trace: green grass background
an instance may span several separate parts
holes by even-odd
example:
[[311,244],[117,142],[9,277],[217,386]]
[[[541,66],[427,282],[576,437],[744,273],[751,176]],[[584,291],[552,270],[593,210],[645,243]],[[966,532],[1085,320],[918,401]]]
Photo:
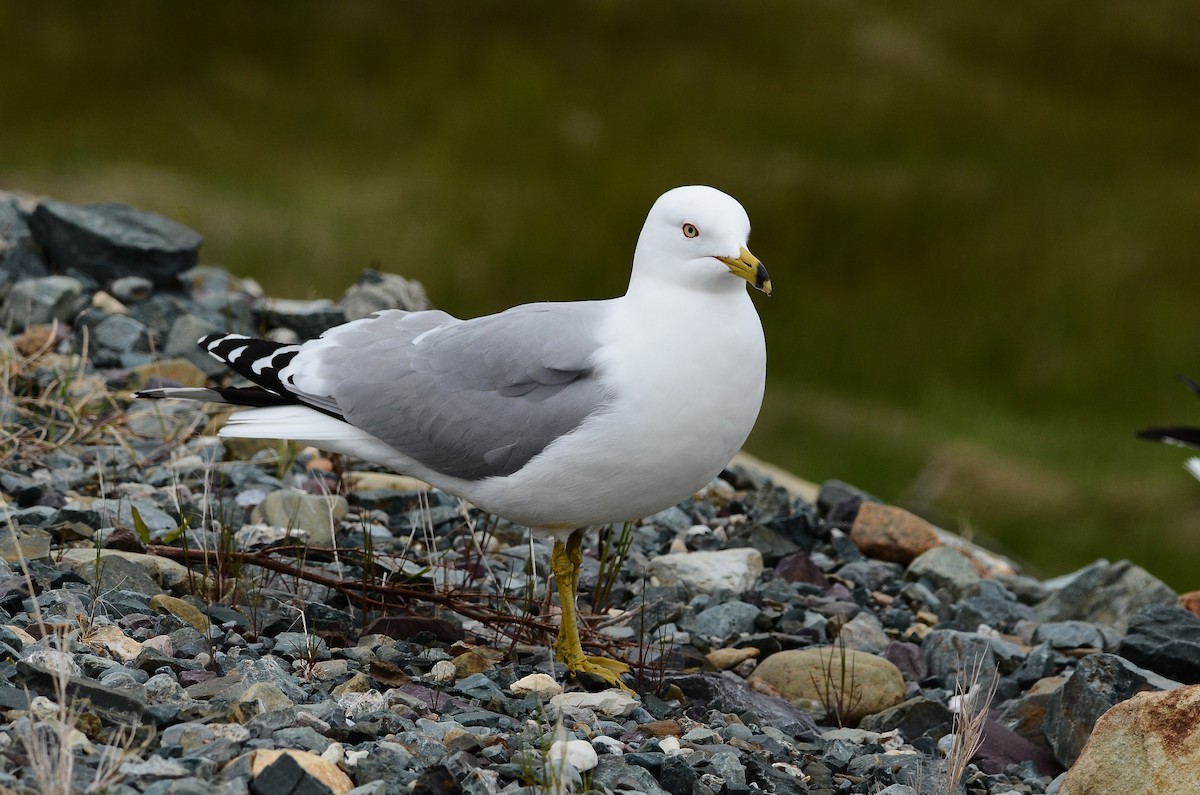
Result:
[[1200,5],[1166,0],[1130,2],[637,2],[23,3],[0,1],[0,186],[79,202],[120,200],[177,218],[207,235],[201,259],[259,279],[272,296],[335,297],[368,265],[419,278],[439,306],[462,316],[490,312],[524,301],[608,296],[621,293],[639,226],[653,198],[673,185],[708,182],[738,196],[754,220],[753,250],[770,266],[776,296],[758,301],[771,351],[768,397],[749,450],[811,479],[842,478],[963,532],[982,534],[1044,575],[1066,572],[1098,556],[1133,558],[1181,590],[1200,587],[1200,486],[1181,469],[1182,452],[1133,440],[1132,432],[1146,423],[1200,421],[1200,405],[1172,380],[1177,371],[1200,376],[1200,45]]

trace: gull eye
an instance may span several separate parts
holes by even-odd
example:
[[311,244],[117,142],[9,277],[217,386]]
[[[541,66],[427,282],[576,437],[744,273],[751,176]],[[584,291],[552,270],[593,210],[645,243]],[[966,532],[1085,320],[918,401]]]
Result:
[[698,229],[693,223],[684,223],[682,227],[682,232],[686,238],[695,238],[700,234]]

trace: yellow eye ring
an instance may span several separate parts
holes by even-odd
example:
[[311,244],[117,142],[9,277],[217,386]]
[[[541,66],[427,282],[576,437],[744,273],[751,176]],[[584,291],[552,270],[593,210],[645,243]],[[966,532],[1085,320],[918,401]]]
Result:
[[682,231],[685,237],[690,239],[695,238],[699,235],[699,230],[693,223],[684,223],[682,227]]

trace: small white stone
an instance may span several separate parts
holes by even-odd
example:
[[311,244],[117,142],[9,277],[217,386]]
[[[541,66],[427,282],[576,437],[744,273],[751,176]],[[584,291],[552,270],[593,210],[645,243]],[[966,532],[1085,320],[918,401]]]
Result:
[[450,683],[454,681],[456,674],[456,670],[453,663],[445,659],[434,664],[431,669],[431,677],[434,682],[442,684]]
[[564,741],[558,740],[551,744],[548,757],[552,765],[557,764],[560,760],[564,760],[579,772],[585,772],[594,768],[598,763],[598,756],[591,743],[584,740],[573,739]]
[[510,687],[510,691],[515,695],[522,696],[535,693],[544,698],[548,698],[564,692],[562,686],[552,677],[544,673],[534,673],[513,682]]
[[659,740],[659,745],[662,752],[669,756],[681,754],[681,746],[678,738],[671,736],[665,736]]
[[673,553],[657,557],[650,561],[649,573],[665,584],[680,582],[693,593],[711,593],[721,590],[727,590],[739,593],[750,588],[762,572],[763,566],[762,554],[755,548],[735,548],[716,551],[702,551],[683,554]]

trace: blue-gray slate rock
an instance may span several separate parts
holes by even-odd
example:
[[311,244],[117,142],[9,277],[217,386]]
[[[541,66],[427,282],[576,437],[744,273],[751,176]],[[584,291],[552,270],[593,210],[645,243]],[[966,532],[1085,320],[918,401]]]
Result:
[[1179,683],[1139,667],[1120,656],[1102,653],[1090,655],[1081,660],[1068,681],[1054,693],[1047,708],[1043,731],[1058,761],[1068,768],[1079,757],[1095,723],[1103,713],[1116,704],[1144,690],[1167,690],[1179,687]]
[[1181,607],[1162,605],[1144,608],[1136,614],[1130,624],[1128,633],[1118,646],[1120,655],[1142,667],[1185,684],[1200,684],[1200,618]]
[[46,200],[39,203],[29,219],[29,226],[47,261],[62,272],[77,274],[100,286],[120,276],[138,275],[158,285],[173,284],[177,275],[195,266],[198,261],[198,251],[203,239],[198,233],[170,219],[117,203],[75,205],[53,200]]
[[41,257],[17,198],[13,196],[0,194],[0,292],[6,284],[49,275],[49,271]]
[[1114,564],[1100,559],[1072,575],[1067,583],[1037,605],[1035,609],[1038,619],[1042,621],[1082,620],[1097,624],[1107,624],[1124,633],[1136,612],[1146,606],[1173,603],[1176,597],[1171,588],[1145,570],[1128,561],[1120,561]]

